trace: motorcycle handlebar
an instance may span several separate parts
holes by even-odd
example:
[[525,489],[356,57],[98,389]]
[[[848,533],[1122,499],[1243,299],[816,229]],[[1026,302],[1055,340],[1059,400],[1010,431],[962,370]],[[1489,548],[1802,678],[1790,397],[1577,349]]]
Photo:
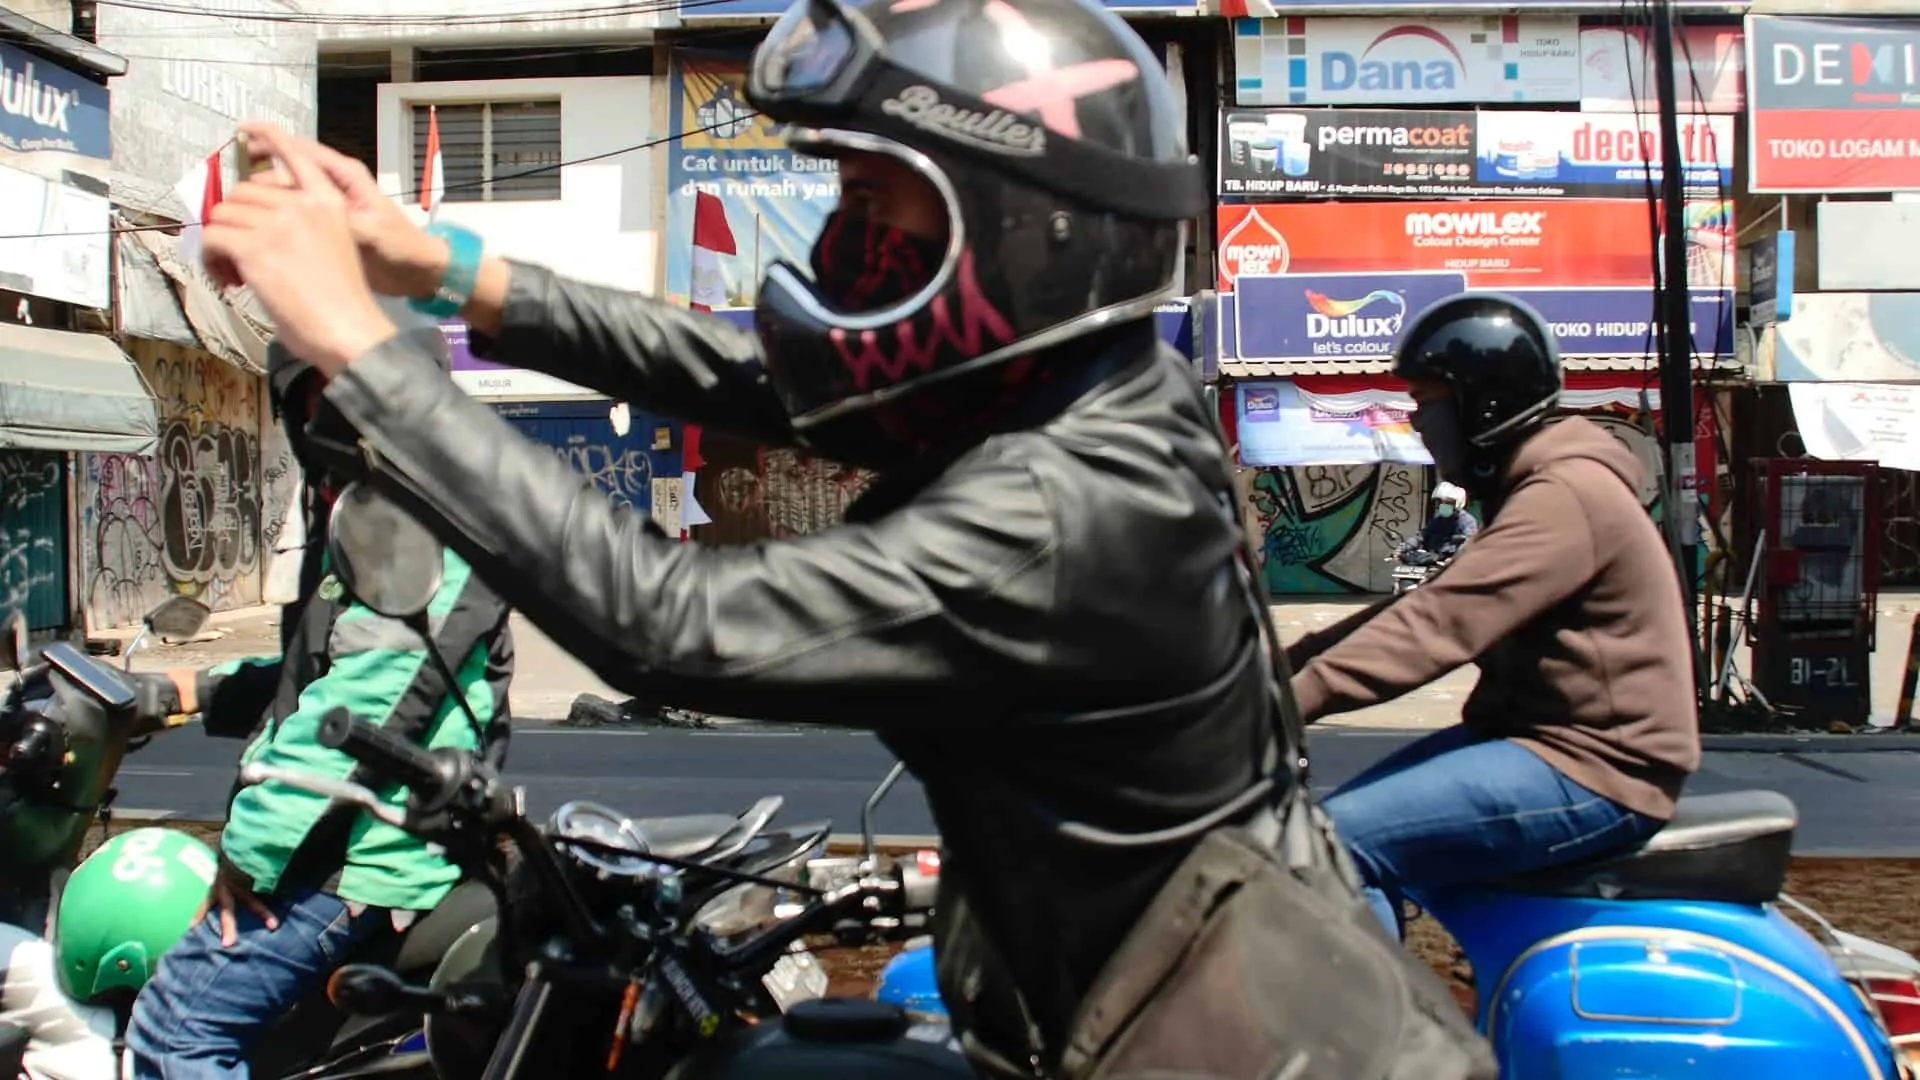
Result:
[[423,802],[434,803],[446,795],[450,777],[429,751],[391,732],[357,721],[346,709],[335,709],[323,717],[315,738],[323,747],[338,750],[385,778],[406,786]]

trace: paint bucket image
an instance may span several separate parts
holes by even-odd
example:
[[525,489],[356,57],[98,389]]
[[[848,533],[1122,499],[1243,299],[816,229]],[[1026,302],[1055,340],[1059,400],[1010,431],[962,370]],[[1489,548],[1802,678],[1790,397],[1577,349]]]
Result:
[[1262,132],[1249,146],[1249,157],[1252,170],[1256,173],[1272,173],[1278,171],[1278,162],[1280,143],[1268,132]]
[[1270,133],[1280,142],[1305,142],[1308,119],[1303,113],[1273,113],[1266,116],[1265,123]]
[[1265,139],[1268,135],[1268,125],[1258,120],[1230,120],[1227,126],[1230,160],[1235,166],[1243,168],[1250,167],[1251,147],[1256,139]]
[[1509,137],[1498,140],[1493,163],[1495,174],[1502,178],[1523,181],[1553,180],[1558,177],[1560,157],[1555,148],[1541,145],[1532,137]]
[[1312,148],[1307,142],[1299,140],[1290,140],[1281,144],[1280,152],[1282,172],[1288,177],[1302,177],[1310,175]]

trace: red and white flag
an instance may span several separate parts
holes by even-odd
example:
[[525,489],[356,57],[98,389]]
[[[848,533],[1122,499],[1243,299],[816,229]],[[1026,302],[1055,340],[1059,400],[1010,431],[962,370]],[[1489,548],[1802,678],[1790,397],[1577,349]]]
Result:
[[718,256],[737,254],[736,242],[726,215],[725,206],[716,194],[698,190],[695,198],[689,301],[690,309],[698,311],[711,311],[715,308],[728,306],[726,280]]
[[1225,18],[1275,18],[1279,14],[1276,5],[1270,0],[1222,0],[1218,11]]
[[202,235],[201,225],[224,197],[228,150],[234,145],[230,143],[215,151],[188,171],[173,190],[187,210],[187,217],[179,239],[177,256],[182,265],[192,265],[200,258]]
[[418,199],[420,207],[432,221],[443,200],[445,186],[440,137],[437,122],[437,109],[430,104],[425,156],[418,188]]
[[696,492],[696,473],[704,461],[700,453],[701,429],[696,425],[687,424],[682,429],[683,465],[681,501],[681,517],[680,540],[685,541],[690,540],[690,531],[692,527],[709,524],[712,520],[699,503]]

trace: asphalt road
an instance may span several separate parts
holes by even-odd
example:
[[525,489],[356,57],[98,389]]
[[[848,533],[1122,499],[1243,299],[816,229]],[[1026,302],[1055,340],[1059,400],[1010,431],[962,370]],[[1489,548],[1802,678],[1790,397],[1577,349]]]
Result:
[[[857,833],[861,805],[893,762],[882,746],[865,734],[820,730],[594,730],[522,724],[515,732],[509,775],[527,789],[531,809],[542,815],[569,798],[597,800],[637,816],[738,811],[770,793],[785,797],[782,822],[833,819],[838,833]],[[1799,855],[1920,858],[1920,751],[1849,752],[1814,748],[1795,752],[1711,751],[1691,790],[1702,793],[1754,788],[1779,790],[1797,801],[1802,819],[1795,846]],[[126,762],[117,782],[121,810],[192,819],[222,818],[240,744],[203,737],[196,726],[158,740]],[[1316,788],[1336,785],[1417,733],[1329,730],[1312,737]],[[929,834],[934,828],[917,784],[905,779],[878,814],[877,831],[887,834]]]

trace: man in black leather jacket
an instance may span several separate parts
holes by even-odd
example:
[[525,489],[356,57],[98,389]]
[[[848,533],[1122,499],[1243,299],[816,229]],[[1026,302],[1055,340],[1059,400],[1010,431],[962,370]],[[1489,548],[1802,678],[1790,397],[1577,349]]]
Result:
[[[327,397],[355,427],[378,482],[401,494],[517,608],[614,687],[717,713],[872,728],[923,782],[946,849],[937,933],[944,994],[977,1059],[1028,1077],[1056,1056],[1080,999],[1192,839],[1134,848],[1094,843],[1065,822],[1133,836],[1186,825],[1240,797],[1279,760],[1264,684],[1271,672],[1235,561],[1244,545],[1222,446],[1189,364],[1156,341],[1150,312],[1177,291],[1188,222],[1209,205],[1202,173],[1183,148],[1185,121],[1150,50],[1094,0],[914,5],[816,0],[791,10],[756,53],[749,94],[801,150],[839,158],[842,196],[805,270],[780,262],[767,271],[753,333],[634,294],[572,282],[538,267],[477,256],[477,239],[453,229],[423,236],[354,161],[271,128],[248,126],[251,143],[278,163],[272,176],[236,187],[205,229],[210,272],[248,283],[273,313],[285,348],[335,375]],[[712,549],[668,540],[464,394],[437,369],[433,329],[397,333],[368,287],[435,312],[457,304],[479,352],[703,425],[880,469],[882,478],[833,530],[781,542]],[[1016,51],[981,29],[981,15],[1040,44]]]

